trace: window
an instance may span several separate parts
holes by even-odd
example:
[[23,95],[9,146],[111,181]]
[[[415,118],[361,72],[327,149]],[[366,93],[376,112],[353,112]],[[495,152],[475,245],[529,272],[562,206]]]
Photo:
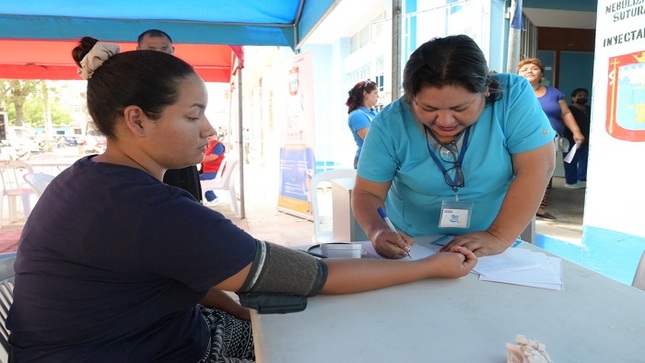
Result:
[[385,37],[385,29],[386,25],[385,11],[371,21],[361,29],[350,37],[350,54],[355,52],[380,38]]

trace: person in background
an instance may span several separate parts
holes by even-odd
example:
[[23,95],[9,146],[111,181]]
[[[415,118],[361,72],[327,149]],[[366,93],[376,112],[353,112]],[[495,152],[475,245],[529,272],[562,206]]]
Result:
[[[369,136],[365,141],[358,165],[357,176],[351,198],[354,215],[380,255],[392,258],[406,257],[414,237],[443,234],[455,236],[442,250],[462,245],[480,256],[497,254],[511,246],[533,218],[554,167],[554,133],[528,83],[519,76],[510,74],[490,74],[484,54],[473,39],[465,35],[456,35],[427,41],[412,53],[404,68],[403,83],[404,95],[379,112],[370,127]],[[397,230],[392,232],[376,209],[383,206]]]
[[[215,179],[225,157],[225,148],[224,144],[219,142],[217,134],[207,137],[208,145],[204,154],[204,158],[201,164],[201,169],[200,180],[210,180]],[[208,206],[216,206],[219,202],[218,198],[212,190],[207,190],[205,193],[206,202],[204,204]]]
[[[202,202],[202,191],[200,181],[199,172],[196,165],[192,165],[181,169],[172,169],[166,172],[164,176],[164,183],[181,188],[189,192],[198,201]],[[136,50],[153,50],[163,52],[169,54],[174,54],[175,49],[172,43],[172,40],[168,34],[158,29],[149,29],[139,35],[137,41],[138,45]]]
[[359,82],[352,87],[348,92],[348,97],[345,104],[348,108],[348,125],[351,131],[357,146],[357,149],[354,160],[354,167],[356,170],[362,147],[371,123],[376,114],[373,109],[378,102],[378,89],[375,82],[368,80]]
[[[584,142],[585,138],[581,132],[568,106],[563,93],[555,87],[542,85],[544,71],[544,67],[541,61],[536,58],[527,58],[517,63],[518,74],[528,80],[538,100],[552,127],[559,137],[563,135],[565,128],[569,128],[572,134],[572,138],[579,148]],[[552,180],[550,180],[544,192],[542,200],[535,216],[547,219],[558,219],[547,211],[549,192],[552,185]]]
[[250,144],[250,130],[247,128],[245,128],[242,133],[243,139],[243,154],[244,162],[249,165]]
[[[586,188],[590,128],[590,108],[587,104],[589,100],[589,93],[587,89],[583,88],[578,88],[571,92],[571,104],[569,108],[575,119],[577,124],[585,138],[586,142],[577,149],[570,163],[564,162],[565,180],[565,187],[575,189]],[[572,147],[575,142],[571,131],[568,127],[565,128],[563,136],[567,139]],[[568,155],[568,151],[562,154],[564,158]]]
[[155,29],[149,29],[140,34],[137,39],[137,50],[151,50],[160,51],[169,54],[174,54],[175,49],[172,43],[171,37],[165,32],[161,30]]
[[269,307],[258,296],[303,298],[320,294],[345,294],[377,289],[427,278],[454,278],[467,275],[477,262],[476,255],[461,246],[415,261],[397,261],[373,259],[318,259],[303,252],[258,240],[233,224],[221,214],[194,201],[188,192],[161,182],[167,169],[177,169],[200,162],[214,129],[205,115],[208,99],[205,84],[190,65],[178,58],[162,52],[142,50],[120,53],[115,45],[84,39],[73,53],[87,82],[87,108],[94,122],[107,138],[107,148],[103,154],[83,157],[59,174],[47,187],[23,229],[15,263],[14,301],[7,319],[10,338],[12,362],[237,362],[248,362],[254,359],[253,341],[249,322],[235,317],[226,311],[197,303],[214,300],[211,295],[227,291],[240,293],[240,301],[255,301],[262,308]]

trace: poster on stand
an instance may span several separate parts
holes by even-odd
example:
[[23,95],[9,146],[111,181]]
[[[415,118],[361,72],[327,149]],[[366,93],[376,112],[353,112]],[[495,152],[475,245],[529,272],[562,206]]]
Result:
[[288,71],[288,92],[285,115],[286,119],[282,127],[280,147],[280,186],[278,202],[278,210],[301,217],[311,219],[310,194],[309,190],[315,167],[314,139],[313,76],[311,52],[295,55]]

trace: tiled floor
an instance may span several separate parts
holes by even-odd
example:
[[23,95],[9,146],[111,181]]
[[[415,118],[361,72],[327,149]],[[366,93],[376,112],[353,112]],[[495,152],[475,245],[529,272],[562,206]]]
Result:
[[583,214],[585,194],[585,189],[569,189],[564,187],[564,178],[553,177],[553,186],[550,193],[547,211],[557,217],[557,220],[536,219],[536,232],[556,239],[575,244],[581,245],[583,220]]

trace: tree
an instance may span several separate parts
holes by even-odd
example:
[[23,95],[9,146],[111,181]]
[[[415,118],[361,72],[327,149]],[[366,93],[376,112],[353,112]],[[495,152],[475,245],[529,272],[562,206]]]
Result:
[[[46,127],[44,104],[42,98],[33,95],[27,99],[23,108],[25,120],[29,120],[29,125],[33,128]],[[58,100],[54,100],[53,103],[50,99],[51,103],[49,109],[52,126],[57,126],[70,125],[72,118],[69,109]]]
[[6,111],[8,107],[6,100],[6,97],[9,92],[10,88],[10,84],[6,81],[2,81],[1,83],[0,81],[0,111]]
[[[51,120],[51,124],[55,126],[69,125],[72,119],[69,108],[60,101],[60,90],[56,87],[48,87],[47,82],[43,81],[22,81],[6,80],[0,82],[0,103],[4,103],[4,108],[8,113],[10,121],[15,119],[14,126],[23,126],[26,122],[32,127],[43,127],[46,123],[46,112]],[[15,95],[21,95],[18,99]]]
[[5,80],[2,89],[5,107],[8,109],[10,104],[14,104],[15,120],[14,126],[22,126],[24,121],[24,104],[28,96],[32,93],[36,92],[41,86],[41,81],[27,80]]

